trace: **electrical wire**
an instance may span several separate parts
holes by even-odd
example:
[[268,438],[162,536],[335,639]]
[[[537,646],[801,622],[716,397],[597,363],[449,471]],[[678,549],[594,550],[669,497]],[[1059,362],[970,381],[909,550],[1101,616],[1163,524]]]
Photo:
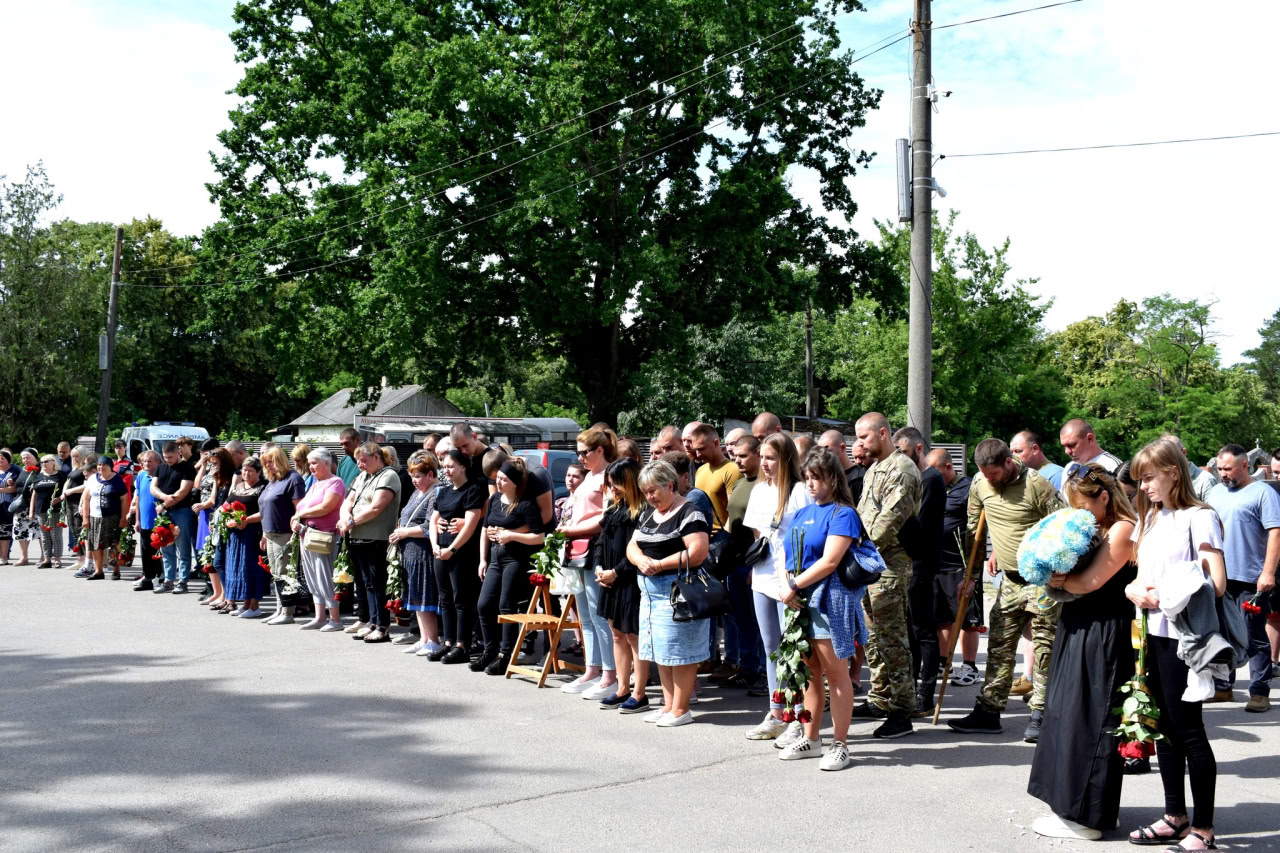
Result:
[[[252,284],[295,277],[378,256],[404,247],[461,231],[528,204],[541,201],[635,163],[639,163],[697,136],[728,124],[735,117],[727,117],[717,122],[697,129],[675,141],[635,158],[620,158],[616,165],[531,198],[521,199],[511,206],[447,229],[400,242],[366,254],[349,256],[302,269],[283,271],[266,275],[220,282],[163,284],[145,284],[122,281],[121,286],[149,288],[178,288],[211,287],[238,284]],[[786,91],[749,106],[744,113],[760,109],[792,94],[841,70],[845,66],[839,66],[813,77]],[[911,37],[909,33],[850,61],[852,65]],[[510,196],[480,208],[481,209],[512,200],[516,196]],[[322,259],[313,257],[303,263]],[[672,133],[662,139],[671,138]]]
[[1082,2],[1082,0],[1060,0],[1062,1],[1029,8],[998,14],[940,25],[936,24],[931,25],[930,29],[935,31],[1003,18],[1046,9]]
[[[238,252],[212,258],[149,268],[137,274],[147,277],[157,277],[169,272],[259,255],[303,242],[317,239],[359,226],[441,196],[452,190],[460,189],[516,167],[537,157],[563,147],[577,140],[620,122],[627,122],[663,102],[682,94],[732,70],[736,66],[730,66],[697,80],[621,117],[609,120],[519,159],[467,180],[379,211],[363,218],[289,240],[255,249]],[[774,50],[803,36],[803,32],[772,44],[759,54],[746,61],[754,61]],[[867,50],[905,33],[905,28],[855,52]],[[253,224],[262,224],[282,217],[278,216],[257,221]],[[355,196],[371,193],[382,189],[377,188]],[[555,127],[562,126],[569,122],[562,122]]]
[[1083,151],[1152,146],[1230,140],[1263,137],[1280,136],[1280,131],[1263,132],[1164,140],[1063,147],[955,154],[940,155],[938,159],[987,157],[1013,155]]

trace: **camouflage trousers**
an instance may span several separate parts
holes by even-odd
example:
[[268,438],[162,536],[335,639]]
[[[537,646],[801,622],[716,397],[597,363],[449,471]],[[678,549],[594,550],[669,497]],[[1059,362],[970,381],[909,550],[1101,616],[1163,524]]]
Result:
[[915,680],[912,673],[908,611],[908,593],[912,572],[909,564],[904,567],[891,566],[884,571],[877,582],[868,587],[866,610],[869,632],[866,659],[871,672],[871,688],[868,698],[871,703],[884,711],[912,713],[915,703]]
[[1017,646],[1029,621],[1034,648],[1033,689],[1029,703],[1031,710],[1044,710],[1051,653],[1062,605],[1055,602],[1043,610],[1038,603],[1045,590],[1042,586],[1014,583],[1006,577],[1002,582],[990,615],[985,681],[978,702],[988,711],[999,713],[1006,709],[1014,676]]

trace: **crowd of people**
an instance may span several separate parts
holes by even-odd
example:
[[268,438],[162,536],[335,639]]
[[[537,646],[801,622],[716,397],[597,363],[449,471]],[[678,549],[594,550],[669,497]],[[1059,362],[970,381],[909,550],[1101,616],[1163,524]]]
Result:
[[[751,741],[772,741],[783,761],[818,757],[822,771],[849,766],[848,731],[854,722],[871,722],[876,739],[909,737],[914,719],[933,712],[938,680],[980,686],[973,710],[947,724],[966,736],[999,733],[1011,695],[1024,695],[1031,713],[1023,738],[1036,746],[1027,790],[1053,812],[1034,825],[1042,835],[1093,840],[1116,825],[1123,774],[1150,769],[1147,754],[1121,757],[1113,712],[1116,690],[1135,674],[1134,614],[1146,616],[1146,680],[1162,733],[1154,750],[1165,792],[1163,814],[1130,835],[1130,841],[1187,850],[1212,848],[1216,767],[1201,705],[1232,701],[1236,669],[1248,661],[1248,712],[1265,712],[1280,645],[1275,577],[1280,555],[1280,450],[1258,471],[1240,445],[1226,444],[1205,469],[1191,463],[1176,435],[1154,440],[1126,462],[1102,449],[1089,423],[1073,418],[1059,432],[1066,465],[1052,463],[1034,431],[976,444],[973,476],[911,426],[894,431],[883,414],[867,413],[855,423],[854,434],[788,435],[775,415],[764,413],[723,437],[710,423],[666,427],[650,442],[649,455],[602,423],[581,432],[560,499],[549,472],[458,422],[448,435],[432,435],[401,464],[394,450],[343,432],[341,454],[298,444],[290,456],[271,442],[251,455],[241,442],[178,440],[130,461],[117,441],[114,458],[61,444],[55,454],[0,449],[0,564],[58,567],[71,550],[79,579],[121,579],[137,544],[142,564],[132,589],[177,595],[203,577],[202,604],[215,613],[282,626],[311,611],[301,629],[402,646],[405,653],[498,676],[534,645],[518,648],[519,627],[499,617],[526,611],[539,582],[573,595],[584,670],[561,690],[667,729],[691,724],[701,687],[698,676],[761,699],[762,721],[744,731]],[[1034,525],[1065,506],[1093,514],[1100,543],[1083,564],[1038,586],[1019,574],[1019,548]],[[797,642],[794,625],[803,625],[803,658],[811,675],[801,698],[783,690],[774,660],[783,644]],[[699,576],[723,582],[720,612],[690,619],[679,585]],[[871,549],[882,566],[873,584],[850,585],[842,568]],[[980,583],[965,582],[968,553],[1000,584],[988,614]],[[536,570],[535,556],[560,544],[550,581]],[[351,595],[356,619],[342,623],[342,596]],[[960,661],[948,672],[943,651],[959,646]],[[824,709],[829,710],[833,738],[821,740]],[[986,633],[985,670],[978,669],[979,635]],[[1189,774],[1194,812],[1188,813],[1184,789]]]

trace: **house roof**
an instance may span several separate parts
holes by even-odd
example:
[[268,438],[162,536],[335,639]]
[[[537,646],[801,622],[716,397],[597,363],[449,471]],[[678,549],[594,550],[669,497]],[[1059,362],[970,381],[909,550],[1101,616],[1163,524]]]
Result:
[[420,393],[424,393],[422,385],[405,385],[396,387],[388,387],[384,389],[376,405],[364,412],[360,409],[367,404],[346,405],[353,388],[344,388],[293,420],[276,428],[273,432],[277,432],[292,426],[329,424],[351,427],[357,415],[385,415],[393,408]]

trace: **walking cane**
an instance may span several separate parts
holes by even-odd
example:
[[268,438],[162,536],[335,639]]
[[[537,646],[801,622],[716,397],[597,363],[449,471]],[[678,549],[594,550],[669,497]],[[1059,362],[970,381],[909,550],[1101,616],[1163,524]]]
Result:
[[974,542],[969,556],[964,580],[957,603],[957,612],[950,637],[948,650],[943,671],[946,675],[942,678],[932,723],[937,726],[949,678],[951,664],[963,621],[967,611],[968,600],[972,590],[972,584],[977,582],[975,578],[980,544],[985,542],[985,509],[980,514],[976,527]]

